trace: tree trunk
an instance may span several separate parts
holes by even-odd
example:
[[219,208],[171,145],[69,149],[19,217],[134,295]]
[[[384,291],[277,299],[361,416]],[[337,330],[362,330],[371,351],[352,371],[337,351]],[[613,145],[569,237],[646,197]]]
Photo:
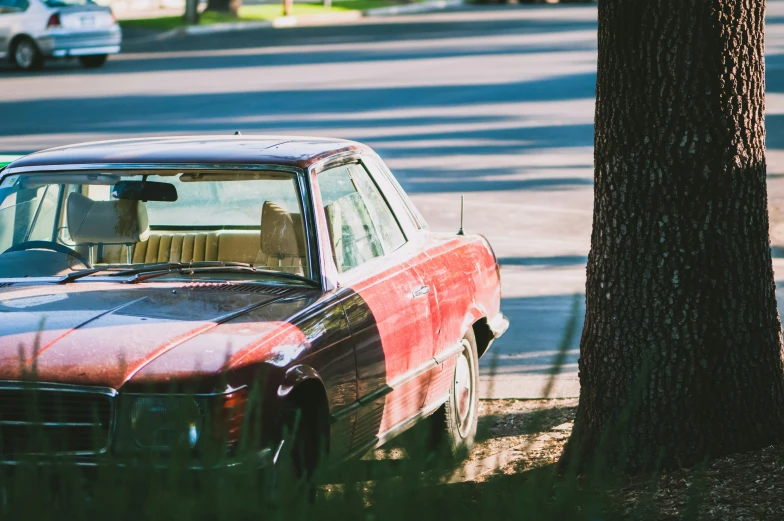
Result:
[[239,9],[242,4],[242,0],[208,0],[207,9],[209,11],[214,11],[228,13],[234,16],[238,16]]
[[199,15],[198,8],[199,0],[185,0],[185,7],[184,20],[186,24],[191,25],[195,25],[199,23]]
[[579,363],[581,394],[573,433],[561,462],[585,467],[590,461],[628,472],[687,465],[730,452],[759,447],[784,440],[784,377],[781,354],[781,325],[777,309],[769,243],[764,132],[764,0],[600,0],[599,7],[597,97],[595,119],[595,196],[593,229],[587,270],[586,311]]

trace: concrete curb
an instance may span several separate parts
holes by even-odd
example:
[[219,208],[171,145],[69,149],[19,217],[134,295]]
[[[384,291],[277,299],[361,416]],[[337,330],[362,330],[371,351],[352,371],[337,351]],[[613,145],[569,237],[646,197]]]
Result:
[[174,29],[152,36],[130,39],[129,43],[134,43],[142,41],[158,41],[181,35],[203,35],[257,29],[286,28],[304,26],[324,26],[350,23],[365,17],[381,17],[432,12],[463,5],[467,0],[429,0],[422,2],[370,9],[363,11],[350,11],[342,13],[306,16],[289,16],[279,17],[269,21],[257,21],[222,23],[200,26],[187,26]]
[[175,35],[180,34],[197,35],[201,35],[235,31],[242,30],[269,28],[273,27],[273,22],[267,21],[257,21],[253,22],[243,22],[221,23],[199,26],[200,25],[181,27],[163,34],[172,33]]
[[431,0],[423,2],[378,8],[370,9],[363,11],[364,16],[370,17],[391,16],[409,14],[413,14],[429,12],[441,10],[452,7],[457,7],[464,4],[466,0]]

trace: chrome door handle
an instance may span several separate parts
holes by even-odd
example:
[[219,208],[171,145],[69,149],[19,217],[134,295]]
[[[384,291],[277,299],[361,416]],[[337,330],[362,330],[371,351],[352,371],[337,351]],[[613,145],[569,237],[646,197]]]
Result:
[[426,285],[422,285],[417,288],[412,292],[412,297],[417,298],[423,296],[429,293],[430,289],[430,286]]

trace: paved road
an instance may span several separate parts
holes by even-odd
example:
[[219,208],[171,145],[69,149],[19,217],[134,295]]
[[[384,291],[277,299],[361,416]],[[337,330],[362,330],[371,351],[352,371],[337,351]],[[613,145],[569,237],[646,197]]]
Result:
[[[503,308],[512,321],[511,329],[482,364],[484,396],[529,398],[539,396],[557,347],[566,341],[569,354],[553,389],[553,396],[574,396],[579,392],[576,370],[580,326],[583,314],[584,266],[589,246],[592,204],[592,130],[596,52],[596,9],[592,6],[523,6],[468,9],[454,12],[364,21],[336,28],[303,28],[126,44],[126,53],[111,60],[103,71],[85,71],[72,64],[57,65],[30,76],[0,69],[0,151],[22,151],[86,140],[162,134],[223,133],[297,133],[346,137],[370,143],[385,157],[434,229],[458,230],[459,194],[466,194],[466,228],[489,236],[503,265]],[[769,147],[784,148],[784,133],[778,133],[784,113],[784,26],[770,18],[767,43],[769,86],[769,101]],[[774,149],[770,156],[772,179],[784,174],[784,161]],[[564,340],[563,330],[573,311],[577,317],[577,334]],[[772,206],[775,210],[784,187],[771,186]],[[783,12],[780,2],[769,2],[772,14]]]

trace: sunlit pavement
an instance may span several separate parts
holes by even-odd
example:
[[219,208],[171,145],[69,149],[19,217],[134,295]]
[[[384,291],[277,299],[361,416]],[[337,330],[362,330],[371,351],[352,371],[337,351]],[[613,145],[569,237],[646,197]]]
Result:
[[[164,134],[227,133],[289,133],[348,137],[371,144],[385,157],[434,229],[458,231],[460,194],[466,194],[466,230],[487,235],[503,265],[504,310],[513,324],[482,364],[483,396],[531,398],[539,396],[575,301],[579,318],[575,335],[568,339],[569,354],[553,389],[553,397],[578,395],[577,363],[580,326],[583,314],[584,268],[590,243],[592,204],[592,156],[596,45],[596,6],[517,6],[467,9],[453,12],[373,20],[345,26],[258,31],[125,45],[127,53],[113,58],[102,71],[85,71],[72,64],[57,64],[33,75],[0,70],[0,151],[31,150],[79,141]],[[784,4],[768,2],[768,135],[774,244],[784,244],[784,219],[779,219],[778,201],[784,198],[784,131]]]

